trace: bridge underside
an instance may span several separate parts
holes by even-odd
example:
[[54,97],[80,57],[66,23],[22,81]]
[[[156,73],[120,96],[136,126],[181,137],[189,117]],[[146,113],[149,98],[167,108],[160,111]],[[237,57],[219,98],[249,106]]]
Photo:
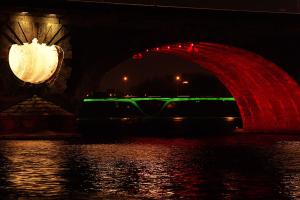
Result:
[[265,59],[260,56],[245,50],[240,49],[219,44],[209,43],[186,43],[160,47],[145,51],[170,54],[178,56],[198,64],[202,67],[211,72],[228,88],[238,105],[243,123],[243,129],[251,131],[300,131],[300,90],[298,84],[285,72],[273,63]]

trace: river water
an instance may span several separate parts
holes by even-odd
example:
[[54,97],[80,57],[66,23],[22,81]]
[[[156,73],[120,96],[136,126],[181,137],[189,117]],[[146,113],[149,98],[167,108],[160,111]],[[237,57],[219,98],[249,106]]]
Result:
[[275,136],[254,134],[196,138],[133,138],[120,141],[84,141],[80,139],[72,141],[31,140],[0,140],[0,199],[102,199],[238,199],[300,199],[300,137]]

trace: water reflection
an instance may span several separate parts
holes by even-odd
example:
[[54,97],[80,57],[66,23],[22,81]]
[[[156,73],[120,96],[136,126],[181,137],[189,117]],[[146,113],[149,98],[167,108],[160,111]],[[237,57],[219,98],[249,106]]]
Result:
[[276,147],[274,151],[274,155],[275,159],[279,161],[280,165],[282,166],[280,169],[280,173],[282,174],[282,178],[281,181],[283,186],[282,190],[284,190],[282,192],[286,194],[292,199],[299,199],[300,197],[300,167],[294,167],[296,166],[300,166],[300,158],[299,160],[300,154],[300,142],[285,141],[281,141],[276,144]]
[[143,198],[154,199],[284,199],[298,199],[300,192],[300,141],[267,140],[264,144],[260,139],[256,141],[255,137],[251,139],[227,137],[192,139],[158,139],[152,138],[131,140],[131,143],[106,144],[94,144],[78,142],[42,141],[0,141],[0,148],[0,193],[1,197],[48,197],[68,199],[78,199],[105,198],[114,199],[121,198],[139,199]]
[[8,160],[7,166],[7,170],[5,174],[7,179],[7,185],[16,195],[43,196],[53,196],[58,195],[63,191],[63,187],[62,182],[64,182],[64,179],[60,177],[60,175],[62,168],[59,149],[55,144],[49,141],[12,141],[5,143],[5,156]]
[[[70,168],[69,175],[73,174],[77,174],[76,178],[72,182],[77,182],[76,186],[82,186],[78,189],[89,192],[96,191],[100,192],[103,195],[115,195],[116,193],[119,195],[135,195],[152,198],[158,198],[164,196],[169,196],[172,192],[166,192],[165,189],[169,184],[168,174],[166,170],[167,158],[169,151],[167,147],[153,145],[139,144],[108,144],[104,145],[90,144],[88,145],[81,145],[80,148],[70,148],[68,152],[69,158],[69,170]],[[74,186],[69,187],[74,189]],[[72,179],[72,176],[68,176]]]

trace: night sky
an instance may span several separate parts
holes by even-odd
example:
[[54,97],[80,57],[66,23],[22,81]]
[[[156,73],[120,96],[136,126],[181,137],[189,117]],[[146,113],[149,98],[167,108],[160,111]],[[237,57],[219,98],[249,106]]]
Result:
[[213,76],[208,72],[200,68],[199,65],[186,61],[178,57],[170,55],[158,54],[152,54],[145,56],[142,60],[129,59],[107,72],[100,83],[101,90],[105,90],[111,88],[122,88],[124,84],[121,78],[125,75],[128,76],[128,86],[131,87],[136,86],[145,81],[156,78],[160,78],[164,77],[168,75],[174,76],[189,73],[189,74],[198,73],[208,76]]
[[[181,82],[188,81],[188,85],[184,86],[189,88],[189,92],[186,91],[185,95],[215,96],[228,96],[228,92],[224,85],[212,74],[201,67],[197,64],[185,60],[179,57],[172,55],[151,53],[146,55],[141,59],[133,59],[131,58],[121,63],[117,66],[106,73],[100,81],[100,91],[104,92],[110,89],[114,89],[123,92],[129,88],[134,92],[134,88],[143,87],[144,84],[148,82],[153,83],[148,86],[160,84],[155,88],[142,88],[146,91],[151,93],[151,95],[160,95],[160,90],[164,90],[167,94],[176,88],[175,76],[181,76]],[[124,75],[128,77],[128,80],[125,85],[123,79]]]

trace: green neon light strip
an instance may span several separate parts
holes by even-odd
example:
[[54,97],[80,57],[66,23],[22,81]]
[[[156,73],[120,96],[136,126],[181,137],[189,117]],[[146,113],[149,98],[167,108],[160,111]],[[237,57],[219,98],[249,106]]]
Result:
[[232,97],[202,97],[192,98],[194,97],[188,98],[185,97],[183,98],[178,97],[174,98],[162,98],[158,97],[148,98],[127,98],[123,97],[125,98],[86,98],[82,101],[85,102],[113,102],[111,101],[120,102],[127,102],[146,101],[154,101],[152,100],[165,101],[167,102],[172,101],[234,101],[236,100]]

